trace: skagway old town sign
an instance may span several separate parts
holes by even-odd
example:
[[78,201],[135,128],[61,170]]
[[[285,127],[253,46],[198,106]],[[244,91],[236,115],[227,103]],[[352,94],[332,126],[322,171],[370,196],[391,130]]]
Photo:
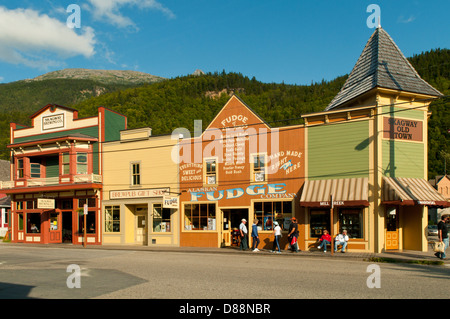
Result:
[[396,118],[388,117],[383,117],[383,137],[389,139],[396,139],[401,140],[423,142],[423,123],[422,121],[407,119]]

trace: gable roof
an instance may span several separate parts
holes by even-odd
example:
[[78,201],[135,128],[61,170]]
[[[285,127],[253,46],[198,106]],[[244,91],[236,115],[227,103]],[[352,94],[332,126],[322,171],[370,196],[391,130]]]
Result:
[[420,77],[416,71],[406,58],[386,31],[379,26],[371,36],[353,69],[341,90],[335,97],[327,107],[326,111],[337,108],[359,96],[377,87],[427,95],[438,97],[443,95]]

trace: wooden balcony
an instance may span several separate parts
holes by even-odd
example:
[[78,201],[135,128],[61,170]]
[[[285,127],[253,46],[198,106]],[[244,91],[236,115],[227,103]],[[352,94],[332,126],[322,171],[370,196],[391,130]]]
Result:
[[39,178],[21,179],[13,181],[0,181],[0,190],[7,190],[16,189],[41,187],[62,186],[66,185],[67,186],[77,184],[102,184],[102,176],[95,174],[81,174],[79,175],[66,176],[62,176],[47,178]]

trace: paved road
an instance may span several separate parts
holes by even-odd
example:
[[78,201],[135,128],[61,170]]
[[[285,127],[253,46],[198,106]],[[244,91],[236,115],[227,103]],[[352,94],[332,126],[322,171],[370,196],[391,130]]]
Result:
[[[379,263],[373,271],[371,264],[363,261],[312,257],[295,258],[276,254],[255,254],[179,252],[164,252],[120,250],[46,248],[29,247],[8,245],[0,247],[0,299],[42,298],[53,299],[145,299],[275,299],[330,299],[351,298],[376,299],[380,298],[421,299],[450,298],[450,267],[444,266]],[[77,273],[67,272],[68,265],[79,265],[81,272],[80,282],[81,288],[67,288],[68,277]],[[375,288],[369,288],[367,283],[370,276],[369,283]],[[69,280],[73,285],[77,280]],[[379,273],[379,277],[373,277]]]

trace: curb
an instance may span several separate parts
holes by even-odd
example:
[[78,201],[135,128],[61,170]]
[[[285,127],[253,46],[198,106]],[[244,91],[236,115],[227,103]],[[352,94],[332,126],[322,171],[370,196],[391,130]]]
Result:
[[237,254],[255,255],[272,256],[306,257],[321,258],[331,258],[343,260],[357,260],[369,262],[384,263],[402,263],[428,265],[441,265],[450,264],[450,259],[440,260],[429,253],[413,252],[416,254],[428,254],[422,257],[418,256],[412,257],[396,255],[396,252],[382,253],[378,254],[369,252],[348,252],[344,254],[338,252],[333,254],[313,251],[300,251],[296,253],[286,250],[279,254],[273,253],[269,250],[261,250],[257,253],[250,250],[242,251],[237,248],[212,248],[190,247],[157,247],[143,246],[99,245],[87,246],[85,249],[82,245],[62,244],[39,244],[0,242],[0,245],[20,247],[30,247],[43,249],[48,248],[91,250],[107,250],[128,251],[151,252],[167,252],[190,253]]

